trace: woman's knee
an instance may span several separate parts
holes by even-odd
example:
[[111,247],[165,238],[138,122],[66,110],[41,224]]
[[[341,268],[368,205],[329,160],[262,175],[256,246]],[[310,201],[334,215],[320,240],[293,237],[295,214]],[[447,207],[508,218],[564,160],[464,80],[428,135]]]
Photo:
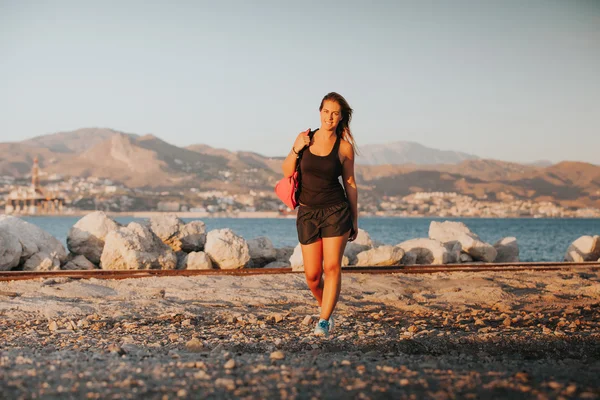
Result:
[[324,264],[323,268],[325,275],[338,274],[341,270],[341,264],[338,262],[328,262]]
[[315,285],[319,284],[321,279],[321,275],[320,271],[305,271],[305,276],[308,284],[311,285],[311,284]]

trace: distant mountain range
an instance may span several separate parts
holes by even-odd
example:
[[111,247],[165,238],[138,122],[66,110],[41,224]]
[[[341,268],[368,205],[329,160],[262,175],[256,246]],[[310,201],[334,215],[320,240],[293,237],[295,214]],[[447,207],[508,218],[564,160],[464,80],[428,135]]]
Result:
[[430,148],[414,142],[406,141],[401,141],[397,142],[384,144],[373,144],[361,146],[359,155],[356,160],[357,164],[366,165],[381,165],[390,164],[394,165],[407,164],[425,165],[436,164],[455,164],[467,160],[479,159],[479,157],[465,153],[452,151],[446,151]]
[[[226,189],[232,192],[245,192],[251,189],[272,190],[274,184],[281,176],[282,157],[267,157],[251,152],[233,152],[200,144],[183,148],[172,145],[152,135],[141,136],[108,129],[90,128],[41,136],[21,142],[0,144],[0,175],[25,176],[29,174],[34,157],[39,157],[41,170],[49,174],[55,173],[79,177],[98,176],[120,182],[130,187]],[[554,201],[566,206],[600,206],[600,166],[578,162],[562,162],[551,166],[546,162],[526,165],[495,160],[485,160],[465,153],[435,150],[412,142],[397,142],[386,145],[363,145],[356,169],[357,180],[364,196],[406,195],[418,191],[450,191],[491,198],[508,194],[516,198]]]

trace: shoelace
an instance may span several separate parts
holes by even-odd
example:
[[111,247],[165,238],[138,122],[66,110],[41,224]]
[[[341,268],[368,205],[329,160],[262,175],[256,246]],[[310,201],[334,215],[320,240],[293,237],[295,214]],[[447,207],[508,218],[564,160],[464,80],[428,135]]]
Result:
[[324,329],[329,329],[329,325],[328,321],[327,321],[324,320],[319,322],[319,326]]

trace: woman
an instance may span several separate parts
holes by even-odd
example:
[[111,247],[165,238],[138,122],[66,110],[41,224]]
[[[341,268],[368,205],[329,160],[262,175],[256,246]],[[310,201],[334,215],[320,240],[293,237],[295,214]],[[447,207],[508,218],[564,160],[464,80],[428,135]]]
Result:
[[[354,174],[355,143],[350,128],[350,124],[353,111],[343,97],[334,91],[324,97],[319,108],[322,127],[313,132],[309,130],[298,135],[293,146],[282,167],[284,175],[288,177],[294,173],[299,152],[302,150],[300,165],[300,182],[299,207],[297,217],[298,238],[301,245],[306,280],[321,309],[320,316],[314,331],[315,335],[328,336],[333,327],[332,314],[339,297],[341,286],[341,263],[346,243],[355,239],[358,233],[357,190]],[[342,175],[343,188],[339,180]]]

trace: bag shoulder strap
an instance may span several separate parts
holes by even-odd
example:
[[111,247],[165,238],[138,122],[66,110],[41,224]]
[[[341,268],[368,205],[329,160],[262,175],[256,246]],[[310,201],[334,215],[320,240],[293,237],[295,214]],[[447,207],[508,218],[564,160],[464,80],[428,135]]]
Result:
[[[298,157],[297,155],[298,161],[301,159],[303,153],[309,146],[310,145],[305,145],[298,153]],[[311,130],[308,135],[310,140],[312,141],[313,137],[316,132],[316,128],[315,130]]]

